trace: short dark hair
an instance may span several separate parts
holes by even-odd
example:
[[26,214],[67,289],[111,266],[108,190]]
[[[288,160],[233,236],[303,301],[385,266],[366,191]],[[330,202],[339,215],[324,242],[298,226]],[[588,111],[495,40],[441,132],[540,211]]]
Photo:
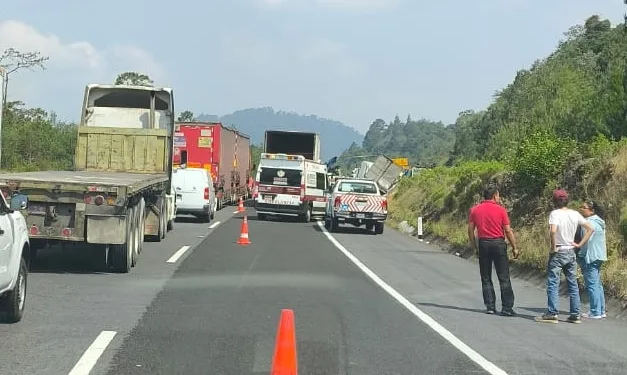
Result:
[[560,197],[558,198],[554,197],[553,200],[553,202],[556,208],[562,208],[567,206],[569,202],[569,198],[567,197]]
[[485,200],[489,200],[494,198],[494,197],[499,191],[498,187],[494,184],[489,184],[484,188],[483,193],[483,197]]
[[597,202],[590,199],[586,199],[584,202],[594,213],[600,217],[604,217],[604,211],[602,206]]

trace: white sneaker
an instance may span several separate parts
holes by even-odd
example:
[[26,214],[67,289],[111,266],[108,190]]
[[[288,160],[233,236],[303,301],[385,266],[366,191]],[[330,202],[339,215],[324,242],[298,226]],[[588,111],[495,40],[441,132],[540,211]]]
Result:
[[607,316],[605,312],[598,316],[595,316],[590,313],[592,312],[588,312],[586,313],[582,313],[581,316],[585,318],[592,319],[599,319],[606,318]]

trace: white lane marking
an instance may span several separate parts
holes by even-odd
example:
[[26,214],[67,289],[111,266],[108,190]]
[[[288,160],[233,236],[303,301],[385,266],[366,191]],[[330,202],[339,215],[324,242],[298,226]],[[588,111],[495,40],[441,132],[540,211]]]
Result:
[[183,246],[172,255],[166,262],[169,263],[176,263],[176,261],[191,247],[186,245],[184,246]]
[[88,375],[96,364],[98,360],[106,348],[115,336],[117,332],[115,331],[102,331],[87,349],[68,375]]
[[209,226],[209,229],[213,229],[217,227],[217,226],[222,222],[219,221],[215,222]]
[[508,375],[505,371],[498,367],[471,348],[459,339],[428,315],[419,309],[413,304],[383,280],[351,253],[325,229],[323,221],[316,222],[326,237],[348,258],[359,268],[377,284],[424,323],[445,339],[456,348],[489,373],[493,375]]
[[233,214],[235,214],[239,213],[239,211],[234,211]]

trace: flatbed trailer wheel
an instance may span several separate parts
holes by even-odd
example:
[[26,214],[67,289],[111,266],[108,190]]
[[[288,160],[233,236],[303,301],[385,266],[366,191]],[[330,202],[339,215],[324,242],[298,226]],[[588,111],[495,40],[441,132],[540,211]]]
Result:
[[113,266],[115,272],[122,273],[129,273],[132,266],[132,254],[133,250],[132,241],[132,218],[132,208],[127,208],[127,218],[129,218],[126,222],[126,240],[124,244],[110,244],[110,256],[112,256]]
[[144,198],[142,197],[138,205],[138,215],[139,219],[138,223],[139,241],[139,246],[137,252],[140,255],[143,249],[145,238],[145,217],[146,219],[145,209],[146,207]]

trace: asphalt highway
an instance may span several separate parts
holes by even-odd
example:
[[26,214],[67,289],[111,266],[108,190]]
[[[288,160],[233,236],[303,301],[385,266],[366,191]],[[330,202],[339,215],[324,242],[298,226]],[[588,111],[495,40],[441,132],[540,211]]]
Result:
[[[318,224],[286,221],[257,221],[253,209],[247,208],[251,245],[237,245],[242,215],[229,206],[218,213],[212,227],[191,221],[179,222],[163,243],[146,243],[137,266],[127,275],[93,273],[88,257],[80,249],[52,250],[42,254],[30,276],[26,315],[21,323],[0,326],[0,374],[103,374],[268,374],[281,309],[292,309],[295,313],[299,374],[597,374],[622,374],[627,365],[627,322],[611,318],[579,324],[541,324],[532,320],[547,304],[544,290],[526,281],[514,280],[518,318],[484,315],[477,265],[386,228],[384,235],[365,234],[362,230],[347,228],[331,235]],[[562,309],[567,309],[567,300],[562,300]]]

